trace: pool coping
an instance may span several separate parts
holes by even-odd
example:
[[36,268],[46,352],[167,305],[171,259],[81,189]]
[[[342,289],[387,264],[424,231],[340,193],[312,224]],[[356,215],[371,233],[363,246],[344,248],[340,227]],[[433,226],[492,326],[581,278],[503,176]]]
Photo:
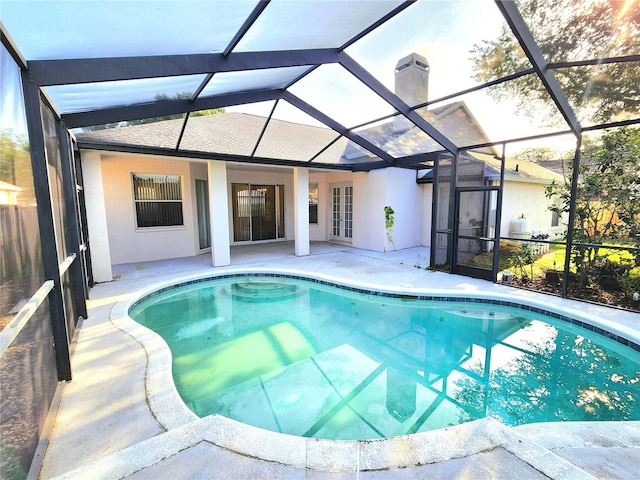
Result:
[[[530,424],[533,438],[517,430],[521,427],[510,428],[491,418],[487,418],[444,429],[376,440],[342,441],[298,437],[265,430],[216,415],[211,415],[142,442],[56,477],[55,480],[105,479],[124,478],[205,442],[255,460],[279,464],[298,470],[340,472],[382,472],[394,469],[414,468],[445,461],[459,459],[501,448],[549,478],[575,480],[588,480],[594,477],[553,452],[563,448],[627,446],[629,442],[640,446],[640,422],[600,422],[596,441],[584,441],[571,435],[565,441],[566,427],[551,428],[546,424]],[[571,425],[579,434],[583,429],[593,433],[592,424],[577,422]],[[620,437],[621,426],[625,440],[621,442],[612,437]],[[536,433],[544,439],[539,444]]]
[[[248,425],[217,415],[200,418],[189,409],[180,397],[173,383],[171,371],[171,354],[167,345],[159,335],[128,317],[129,308],[143,297],[161,288],[176,284],[235,275],[268,274],[301,277],[360,289],[380,291],[391,294],[422,295],[500,300],[541,309],[573,318],[623,337],[637,344],[640,340],[640,333],[610,324],[603,319],[573,309],[555,306],[543,301],[501,292],[462,292],[458,295],[443,290],[411,287],[391,288],[369,283],[349,281],[323,274],[311,273],[288,268],[248,268],[244,267],[182,276],[174,279],[155,283],[134,292],[129,299],[116,303],[111,309],[109,317],[114,326],[131,336],[142,346],[147,356],[145,375],[145,392],[149,410],[167,433],[133,446],[140,459],[132,463],[132,457],[123,453],[127,460],[123,461],[122,468],[139,470],[143,464],[148,465],[199,441],[206,441],[249,457],[299,468],[336,471],[370,471],[412,467],[462,457],[501,446],[554,479],[562,472],[562,478],[584,478],[585,472],[559,457],[550,458],[547,451],[516,432],[519,427],[510,428],[491,418],[487,418],[447,428],[409,435],[371,440],[331,440],[300,437],[266,430]],[[607,424],[619,425],[628,423],[638,426],[640,422],[590,422],[590,429],[607,428]],[[97,469],[102,461],[110,462],[112,469],[123,457],[114,454],[97,461]],[[565,426],[574,422],[565,422],[556,424],[544,424]],[[472,435],[481,429],[482,435]]]

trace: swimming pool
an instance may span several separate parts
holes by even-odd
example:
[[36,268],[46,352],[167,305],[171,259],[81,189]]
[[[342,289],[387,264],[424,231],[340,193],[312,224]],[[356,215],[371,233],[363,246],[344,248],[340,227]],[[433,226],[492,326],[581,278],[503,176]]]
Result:
[[129,310],[132,318],[162,335],[172,351],[174,383],[186,404],[201,417],[215,412],[260,427],[296,435],[340,439],[376,438],[431,430],[489,416],[511,425],[543,421],[576,420],[637,420],[637,392],[640,379],[638,352],[614,340],[585,329],[563,316],[550,317],[538,308],[524,309],[504,302],[467,298],[455,303],[453,298],[386,294],[362,289],[344,288],[287,276],[242,274],[168,287],[142,299]]

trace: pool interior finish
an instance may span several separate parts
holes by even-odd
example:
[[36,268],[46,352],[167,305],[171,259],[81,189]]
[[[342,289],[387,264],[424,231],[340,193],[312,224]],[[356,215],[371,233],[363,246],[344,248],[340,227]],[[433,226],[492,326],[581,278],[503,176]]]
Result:
[[130,310],[130,317],[161,335],[172,350],[174,383],[187,406],[201,417],[216,413],[262,428],[302,436],[336,439],[366,439],[401,435],[436,429],[491,416],[508,425],[565,420],[640,420],[637,392],[640,384],[640,355],[636,351],[606,337],[541,313],[495,304],[425,300],[403,295],[383,296],[372,292],[354,291],[292,278],[242,275],[198,282],[163,290],[136,303]]

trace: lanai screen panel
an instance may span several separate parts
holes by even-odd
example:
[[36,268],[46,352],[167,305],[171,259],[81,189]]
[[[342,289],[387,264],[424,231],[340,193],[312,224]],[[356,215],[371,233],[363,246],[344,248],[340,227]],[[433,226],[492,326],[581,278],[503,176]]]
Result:
[[[255,152],[255,157],[266,158],[273,158],[300,161],[309,161],[322,149],[331,143],[337,136],[336,132],[325,126],[305,113],[285,101],[280,101],[274,111],[271,119],[266,126]],[[295,118],[295,122],[280,120],[283,118]]]
[[[87,126],[87,117],[76,113],[115,112],[105,123],[168,114],[152,107],[168,104],[171,116],[191,109],[188,103],[174,100],[197,94],[195,109],[245,104],[257,92],[277,92],[267,98],[278,98],[278,89],[287,89],[327,117],[337,136],[352,137],[340,162],[394,164],[396,159],[439,150],[424,129],[408,126],[409,135],[382,140],[361,124],[397,113],[375,90],[394,91],[394,70],[399,59],[415,51],[427,58],[429,78],[427,99],[405,99],[437,131],[442,131],[427,112],[462,98],[487,134],[489,142],[567,131],[571,115],[558,116],[558,105],[551,101],[549,111],[526,118],[524,108],[491,86],[478,92],[455,93],[515,74],[525,79],[517,88],[528,91],[526,81],[542,85],[501,11],[512,3],[491,0],[401,1],[215,1],[141,1],[41,2],[29,0],[4,0],[1,14],[3,24],[28,61],[102,58],[135,59],[143,73],[157,78],[104,82],[96,75],[94,84],[72,82],[58,86],[42,84],[58,112],[78,120],[73,126]],[[606,57],[638,55],[639,16],[634,2],[581,1],[533,2],[518,0],[518,5],[546,62],[574,62]],[[555,75],[583,127],[604,122],[604,116],[588,116],[604,110],[584,101],[606,96],[612,109],[607,121],[637,120],[639,59],[618,62],[611,58],[602,65],[536,64],[536,68]],[[185,75],[165,74],[153,69],[145,70],[147,60],[173,54],[175,59],[209,54],[218,56],[195,75],[184,62]],[[566,21],[564,39],[580,38],[575,45],[557,40],[558,30],[532,19],[528,12],[533,7],[556,12],[572,8],[586,12],[582,23]],[[482,73],[471,59],[494,45],[516,45],[509,59]],[[477,143],[473,135],[443,134],[445,138],[435,137],[451,150]],[[360,82],[337,62],[352,58],[368,73]],[[263,69],[261,53],[284,62],[276,68]],[[572,35],[584,27],[599,32],[600,37]],[[628,89],[620,102],[612,95],[614,85]],[[313,58],[322,65],[314,70],[312,65],[297,66],[301,59]],[[356,126],[366,142],[354,142],[351,133]],[[325,145],[314,162],[334,148]],[[516,133],[511,130],[516,122],[524,127]],[[232,59],[243,54],[250,54],[239,62]],[[471,104],[484,95],[485,103]],[[229,66],[238,71],[220,72]],[[166,69],[174,68],[167,57]],[[326,49],[319,57],[317,49]]]
[[261,51],[273,51],[324,48],[338,48],[379,19],[385,16],[405,2],[396,0],[374,1],[348,0],[326,2],[316,0],[294,1],[271,1],[234,50],[236,52]]
[[320,165],[341,165],[346,166],[350,162],[344,157],[349,140],[342,136],[340,136],[315,154],[312,158],[309,166]]
[[203,0],[165,0],[153,2],[142,0],[118,1],[106,0],[84,1],[67,1],[2,0],[2,20],[22,52],[29,60],[94,58],[222,52],[227,46],[258,2],[242,0],[211,1]]
[[91,111],[114,107],[121,107],[164,100],[187,99],[191,97],[207,75],[186,75],[160,78],[152,78],[69,85],[52,86],[43,88],[62,114]]
[[[431,0],[417,2],[401,14],[394,17],[345,50],[349,55],[391,90],[394,91],[394,71],[399,60],[415,51],[427,59],[429,70],[428,101],[432,101],[481,84],[491,79],[474,77],[474,67],[470,53],[475,45],[482,46],[484,40],[494,39],[504,30],[505,38],[516,40],[493,0]],[[517,67],[505,65],[500,76],[506,76],[532,67],[524,56]],[[411,107],[418,104],[404,99]]]
[[259,89],[282,89],[291,83],[311,68],[310,66],[296,66],[294,67],[287,67],[256,70],[251,70],[232,72],[224,72],[216,73],[201,93],[199,97],[204,97],[228,93],[248,91]]
[[[92,142],[96,140],[108,144],[129,146],[159,148],[163,149],[174,150],[178,142],[184,121],[184,114],[177,114],[176,118],[158,122],[146,123],[116,128],[112,125],[105,125],[97,126],[98,130],[93,131],[88,134],[81,131],[76,132],[76,136],[79,141],[91,138]],[[145,118],[140,121],[145,123]]]
[[[219,153],[232,155],[247,156],[251,155],[259,139],[267,120],[266,116],[253,115],[235,112],[197,116],[190,117],[185,127],[178,149],[182,151],[202,152],[210,154]],[[260,104],[263,110],[268,108],[273,102],[266,102]]]
[[445,148],[426,133],[401,114],[367,125],[354,130],[362,137],[372,143],[386,153],[395,158],[400,158],[419,154],[446,150]]
[[591,65],[568,67],[555,69],[554,72],[560,83],[572,86],[567,95],[570,104],[583,127],[587,127],[610,121],[624,121],[634,118],[635,113],[640,105],[640,61],[632,61],[602,65]]
[[[544,2],[538,5],[526,0],[516,0],[515,2],[545,58],[549,63],[588,60],[596,58],[618,57],[638,54],[640,42],[640,8],[635,0],[615,0],[611,1],[591,0],[557,0],[553,2]],[[546,13],[546,18],[535,11]],[[581,35],[574,35],[577,31]],[[563,29],[558,29],[559,24]]]
[[291,87],[289,91],[336,121],[343,127],[350,128],[363,124],[395,112],[394,108],[339,64],[327,64],[319,67]]

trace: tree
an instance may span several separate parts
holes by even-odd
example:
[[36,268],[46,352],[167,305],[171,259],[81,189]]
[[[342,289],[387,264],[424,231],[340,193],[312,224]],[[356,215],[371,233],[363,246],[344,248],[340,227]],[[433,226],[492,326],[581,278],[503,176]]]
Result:
[[[184,114],[180,113],[154,117],[146,118],[95,126],[89,127],[90,132],[91,131],[101,130],[120,127],[146,124],[169,120],[184,118]],[[202,116],[206,116],[215,114],[226,113],[226,109],[222,106],[221,108],[209,109],[192,112],[190,114],[190,118]],[[192,96],[190,92],[182,92],[175,95],[174,100],[180,100],[188,99]],[[159,102],[171,100],[167,94],[162,93],[155,96],[155,100]]]
[[530,148],[524,149],[515,155],[515,159],[537,163],[544,161],[552,160],[557,157],[557,153],[554,149],[547,147],[534,147]]
[[29,145],[27,136],[15,134],[12,129],[4,129],[0,131],[0,180],[14,185],[18,183],[18,175],[16,171],[16,155],[19,157],[21,152],[29,152]]
[[[640,128],[621,128],[604,133],[599,142],[586,144],[583,150],[579,169],[580,175],[575,202],[574,242],[600,245],[607,243],[622,243],[640,247]],[[583,286],[588,274],[592,273],[601,261],[599,254],[600,246],[594,247],[576,247],[572,258],[578,270]],[[548,208],[558,214],[570,212],[571,186],[567,179],[562,185],[554,182],[547,188],[547,197],[553,200],[553,205]],[[635,264],[640,265],[640,256],[636,256]]]
[[[599,344],[588,336],[547,325],[538,324],[536,328],[524,327],[523,331],[531,330],[519,349],[509,351],[510,339],[503,344],[507,346],[501,353],[499,364],[488,369],[477,360],[465,368],[476,375],[461,375],[453,380],[453,388],[448,388],[449,392],[463,407],[459,414],[460,423],[470,421],[484,415],[490,415],[508,425],[519,425],[554,420],[559,421],[617,421],[637,418],[639,408],[638,400],[635,394],[640,377],[635,365],[614,351]],[[488,378],[483,382],[478,381],[488,374]]]
[[[616,0],[561,0],[550,2],[546,0],[519,0],[518,7],[523,18],[547,61],[551,63],[569,61],[588,60],[629,55],[640,52],[640,8],[637,2]],[[640,61],[553,69],[555,76],[572,106],[582,121],[587,120],[598,123],[629,118],[640,112]],[[509,27],[505,25],[497,38],[474,45],[471,51],[475,80],[486,82],[532,67]],[[489,94],[498,100],[516,97],[519,109],[527,114],[546,113],[549,119],[556,107],[536,75],[528,75],[488,88]]]

